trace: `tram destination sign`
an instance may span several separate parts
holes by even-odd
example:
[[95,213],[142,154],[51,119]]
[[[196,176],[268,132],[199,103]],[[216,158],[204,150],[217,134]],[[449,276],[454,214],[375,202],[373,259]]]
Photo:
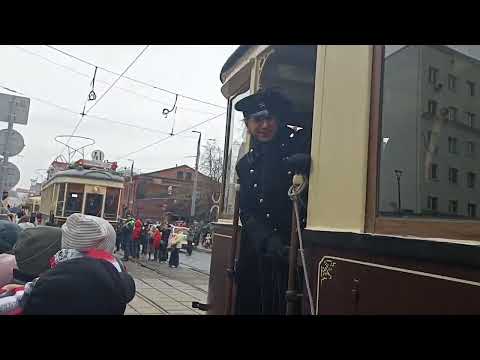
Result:
[[26,125],[28,121],[29,108],[30,104],[30,99],[25,97],[16,96],[7,94],[0,93],[0,121],[6,122],[13,121],[13,123]]

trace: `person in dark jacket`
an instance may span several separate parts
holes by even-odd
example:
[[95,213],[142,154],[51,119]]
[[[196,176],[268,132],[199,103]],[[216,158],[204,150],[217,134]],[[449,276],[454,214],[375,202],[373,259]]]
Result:
[[160,248],[159,255],[159,262],[164,262],[168,261],[168,240],[170,236],[171,232],[171,228],[168,225],[160,229],[162,235],[161,238]]
[[303,174],[309,171],[309,144],[302,134],[288,127],[288,121],[292,121],[293,109],[291,102],[278,91],[265,90],[240,100],[235,107],[237,111],[243,112],[245,124],[253,140],[250,151],[237,162],[236,169],[240,185],[240,216],[242,224],[242,238],[237,275],[238,293],[236,309],[238,314],[286,314],[286,293],[288,281],[288,255],[291,230],[292,206],[288,193],[294,174],[298,169],[290,162],[290,158],[299,157],[303,160]]

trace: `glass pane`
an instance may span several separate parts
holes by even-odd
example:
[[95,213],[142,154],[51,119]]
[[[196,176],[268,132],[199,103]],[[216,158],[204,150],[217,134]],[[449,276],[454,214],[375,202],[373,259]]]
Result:
[[84,190],[84,184],[78,184],[70,183],[68,186],[65,207],[64,216],[68,216],[74,213],[81,213],[82,209]]
[[224,201],[223,218],[232,218],[234,213],[235,191],[235,186],[237,179],[237,175],[235,169],[237,163],[248,150],[248,141],[247,131],[243,120],[243,113],[236,111],[234,107],[236,103],[250,94],[250,90],[249,89],[244,92],[237,95],[231,102],[230,128],[230,133],[228,154],[226,168],[226,179]]
[[104,217],[110,219],[116,219],[120,192],[120,189],[116,188],[107,188],[105,204]]
[[65,196],[65,189],[66,185],[67,184],[63,183],[58,187],[57,186],[58,192],[57,197],[56,216],[63,216],[63,207]]
[[397,45],[385,47],[382,101],[382,132],[380,150],[379,213],[385,216],[439,217],[462,219],[478,217],[476,209],[480,201],[480,192],[476,180],[480,170],[477,159],[478,144],[480,144],[480,128],[475,120],[480,112],[480,101],[475,88],[480,82],[480,45],[451,45]]

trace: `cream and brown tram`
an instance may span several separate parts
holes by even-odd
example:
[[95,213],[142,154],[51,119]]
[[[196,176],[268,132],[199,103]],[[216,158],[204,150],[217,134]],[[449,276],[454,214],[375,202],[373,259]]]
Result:
[[[235,163],[249,148],[249,140],[241,116],[233,107],[240,99],[263,88],[278,87],[294,101],[296,114],[289,125],[301,127],[311,135],[311,166],[308,187],[307,222],[302,234],[306,264],[315,314],[480,314],[480,45],[405,45],[387,46],[357,45],[279,46],[257,45],[239,47],[230,57],[221,70],[221,90],[228,103],[225,144],[224,187],[220,220],[215,225],[208,302],[204,307],[211,314],[236,314],[235,302],[239,295],[235,280],[236,263],[241,256],[242,232],[238,217],[238,193],[243,190],[236,186]],[[296,313],[307,314],[311,313],[304,279],[289,287],[298,296],[290,296],[289,302],[296,302]],[[300,257],[290,257],[290,268],[302,272]],[[292,244],[298,243],[292,235]]]
[[115,225],[119,216],[120,206],[120,199],[123,187],[124,178],[108,170],[86,169],[79,167],[57,172],[42,185],[40,211],[44,222],[50,221],[57,225],[63,224],[68,216],[74,213],[79,213],[101,217]]

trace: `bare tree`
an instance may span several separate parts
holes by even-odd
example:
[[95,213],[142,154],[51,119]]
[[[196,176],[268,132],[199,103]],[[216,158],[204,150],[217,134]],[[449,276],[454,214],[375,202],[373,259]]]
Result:
[[200,170],[209,176],[214,182],[220,183],[222,179],[223,167],[223,151],[221,147],[212,142],[210,142],[203,146],[203,153],[201,157],[199,166]]

